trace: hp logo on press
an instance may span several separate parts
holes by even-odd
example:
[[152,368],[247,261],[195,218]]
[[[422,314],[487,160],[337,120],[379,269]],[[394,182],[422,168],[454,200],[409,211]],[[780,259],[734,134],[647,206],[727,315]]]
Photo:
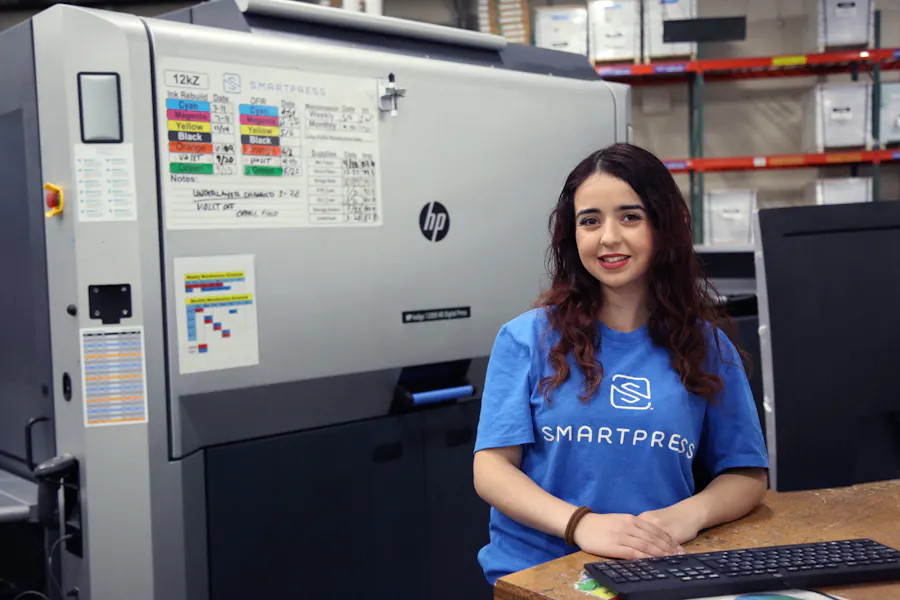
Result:
[[425,205],[421,210],[419,220],[420,229],[425,238],[433,242],[438,242],[444,239],[449,231],[450,225],[450,217],[446,207],[439,202],[432,202]]

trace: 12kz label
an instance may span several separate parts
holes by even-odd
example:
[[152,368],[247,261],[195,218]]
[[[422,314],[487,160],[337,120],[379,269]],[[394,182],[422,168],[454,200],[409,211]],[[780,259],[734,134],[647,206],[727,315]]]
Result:
[[196,89],[209,89],[209,79],[208,74],[168,70],[165,73],[166,86]]

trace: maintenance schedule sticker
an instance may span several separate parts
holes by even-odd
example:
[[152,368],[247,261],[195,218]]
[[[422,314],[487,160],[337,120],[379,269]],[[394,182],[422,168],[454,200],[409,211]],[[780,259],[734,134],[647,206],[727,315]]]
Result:
[[375,79],[161,56],[158,62],[157,81],[163,82],[156,100],[159,119],[159,153],[163,167],[162,186],[166,226],[169,230],[377,226],[382,224],[381,180],[380,176],[378,83]]
[[438,309],[413,311],[407,311],[402,313],[402,323],[420,323],[444,320],[450,320],[467,318],[471,318],[471,307],[462,307]]

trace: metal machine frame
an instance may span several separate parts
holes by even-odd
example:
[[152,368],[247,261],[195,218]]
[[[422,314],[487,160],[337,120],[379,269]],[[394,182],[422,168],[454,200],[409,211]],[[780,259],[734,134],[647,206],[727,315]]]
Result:
[[[3,171],[8,218],[0,224],[6,279],[22,282],[0,321],[28,350],[5,341],[2,347],[4,414],[0,420],[0,467],[62,492],[62,509],[37,513],[60,530],[61,594],[96,600],[218,600],[301,591],[321,599],[339,590],[332,573],[349,570],[332,553],[345,549],[372,564],[354,567],[370,598],[459,598],[486,594],[474,555],[487,532],[487,512],[471,485],[471,448],[481,386],[493,336],[502,323],[528,308],[542,285],[547,215],[569,169],[595,148],[631,138],[629,88],[600,80],[584,57],[513,45],[493,36],[277,0],[216,0],[158,19],[59,5],[0,35],[1,75],[10,85],[0,92],[0,134],[11,166]],[[380,223],[373,227],[247,227],[176,218],[177,174],[167,157],[166,97],[208,104],[225,78],[217,72],[194,97],[166,79],[186,64],[229,65],[265,95],[313,93],[307,81],[367,81],[378,123]],[[215,371],[185,368],[181,260],[254,255],[258,356]],[[127,348],[136,397],[108,406],[90,374],[127,367],[103,361]],[[98,163],[124,175],[105,192],[83,187]],[[273,73],[292,82],[260,83]],[[261,190],[287,190],[269,182]]]

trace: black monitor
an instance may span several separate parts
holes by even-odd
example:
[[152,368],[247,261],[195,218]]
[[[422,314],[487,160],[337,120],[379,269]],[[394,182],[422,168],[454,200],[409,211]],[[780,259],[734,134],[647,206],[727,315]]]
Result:
[[817,206],[808,206],[759,210],[755,222],[756,264],[767,444],[770,455],[770,487],[779,491],[818,489],[900,478],[900,201]]

